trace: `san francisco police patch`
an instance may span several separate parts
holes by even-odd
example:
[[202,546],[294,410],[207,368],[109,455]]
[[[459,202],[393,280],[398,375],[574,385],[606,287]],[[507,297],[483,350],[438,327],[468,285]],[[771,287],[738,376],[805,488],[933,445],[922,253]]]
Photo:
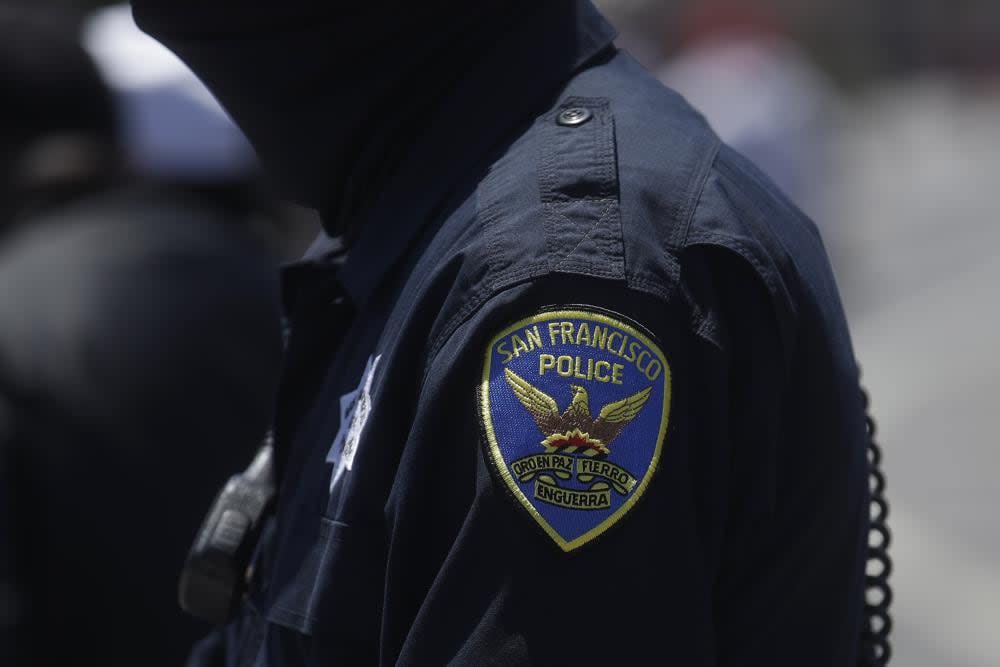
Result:
[[668,361],[656,343],[635,327],[611,315],[577,308],[544,312],[511,325],[492,340],[486,353],[479,398],[489,457],[517,501],[564,551],[572,551],[602,534],[623,517],[643,495],[658,464],[667,430],[671,393],[671,376]]

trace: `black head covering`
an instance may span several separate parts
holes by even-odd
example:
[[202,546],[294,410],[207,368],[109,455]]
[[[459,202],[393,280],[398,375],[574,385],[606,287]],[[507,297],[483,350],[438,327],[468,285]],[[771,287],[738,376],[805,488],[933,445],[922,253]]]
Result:
[[321,211],[327,221],[350,216],[365,200],[377,195],[364,189],[389,179],[396,161],[450,87],[488,51],[497,36],[532,12],[527,1],[482,0],[465,3],[337,3],[304,0],[258,3],[228,3],[217,0],[135,0],[134,13],[139,25],[176,51],[201,76],[251,139],[262,161],[284,196]]
[[44,134],[54,132],[83,133],[110,141],[115,136],[115,112],[111,94],[100,76],[94,63],[78,41],[76,15],[66,15],[50,7],[43,10],[14,5],[0,6],[0,99],[0,129],[6,142],[26,143]]

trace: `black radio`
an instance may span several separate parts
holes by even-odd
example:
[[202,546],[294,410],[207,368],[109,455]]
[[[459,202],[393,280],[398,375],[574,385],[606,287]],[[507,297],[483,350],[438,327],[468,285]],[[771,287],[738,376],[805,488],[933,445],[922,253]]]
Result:
[[214,624],[223,624],[231,618],[246,591],[249,566],[265,515],[273,501],[276,491],[273,468],[273,445],[269,435],[249,466],[243,473],[232,476],[216,498],[199,531],[188,555],[179,581],[179,603],[184,610],[196,617]]

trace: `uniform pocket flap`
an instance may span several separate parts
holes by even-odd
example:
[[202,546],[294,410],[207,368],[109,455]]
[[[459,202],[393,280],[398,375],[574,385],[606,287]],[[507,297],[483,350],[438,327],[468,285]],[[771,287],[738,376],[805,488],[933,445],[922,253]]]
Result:
[[343,599],[353,593],[347,589],[342,592],[332,590],[338,583],[342,587],[352,587],[351,578],[346,570],[351,570],[350,543],[351,525],[321,517],[316,540],[308,551],[299,568],[284,581],[279,590],[273,591],[269,610],[266,615],[268,621],[297,631],[306,635],[311,635],[319,617],[323,601],[331,596]]

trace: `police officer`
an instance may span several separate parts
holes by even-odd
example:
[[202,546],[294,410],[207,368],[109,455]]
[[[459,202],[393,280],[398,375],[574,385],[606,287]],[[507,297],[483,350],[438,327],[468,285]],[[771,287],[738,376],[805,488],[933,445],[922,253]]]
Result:
[[296,0],[229,7],[221,2],[135,0],[137,21],[187,59],[229,107],[286,193],[321,211],[327,236],[283,276],[291,333],[274,426],[277,502],[256,551],[247,596],[232,620],[194,652],[194,664],[613,664],[643,660],[685,665],[849,665],[856,659],[861,625],[866,498],[863,412],[850,342],[837,292],[817,229],[746,160],[721,143],[696,112],[612,44],[613,30],[586,0],[352,6]]

